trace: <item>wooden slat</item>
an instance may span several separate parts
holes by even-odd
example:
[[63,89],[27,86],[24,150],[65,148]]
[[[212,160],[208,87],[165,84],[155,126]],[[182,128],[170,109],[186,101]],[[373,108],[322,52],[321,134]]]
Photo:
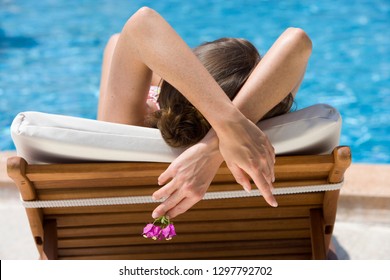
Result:
[[247,259],[254,260],[310,260],[311,258],[311,253],[307,253],[309,254],[294,254],[266,255],[262,255],[250,256],[250,258],[249,258],[245,256],[231,257],[211,258],[205,258],[208,260],[249,260]]
[[[129,180],[131,185],[144,185],[146,181],[149,184],[155,184],[159,175],[167,169],[168,165],[169,164],[163,163],[133,162],[117,163],[90,163],[68,164],[33,165],[29,165],[26,173],[29,179],[35,182],[56,181],[72,181],[89,180],[93,181],[102,180],[115,180],[118,178]],[[213,182],[226,182],[234,180],[234,178],[225,164],[222,164],[217,173]]]
[[[101,187],[97,188],[87,187],[89,188],[82,188],[66,189],[62,188],[52,189],[40,189],[37,194],[39,200],[73,199],[93,198],[112,197],[135,196],[150,196],[161,187],[156,186],[130,187],[123,187],[109,186],[104,188]],[[227,184],[217,184],[210,186],[210,191],[229,191],[242,190],[242,187],[237,184],[231,183]]]
[[[40,190],[53,190],[66,189],[70,190],[79,189],[87,189],[92,188],[92,189],[120,187],[124,187],[135,190],[148,190],[143,193],[150,194],[152,190],[157,190],[159,187],[155,181],[150,182],[147,178],[140,178],[140,181],[134,181],[134,178],[114,178],[110,179],[86,180],[75,180],[53,181],[49,180],[45,181],[34,182],[35,189]],[[328,184],[328,173],[311,173],[310,175],[306,174],[305,176],[295,176],[293,179],[277,177],[274,187],[280,187],[301,186],[325,184]],[[211,191],[234,190],[242,190],[241,186],[235,183],[234,178],[230,181],[220,182],[213,182],[209,190]],[[257,187],[252,183],[252,189]]]
[[[225,257],[227,256],[212,258],[208,257],[202,259],[206,260],[307,260],[311,259],[311,253],[305,254],[291,254],[279,255],[249,256],[237,256]],[[63,258],[59,258],[59,260],[125,260],[132,259],[127,256],[118,255],[114,255],[110,256],[97,256],[89,257]],[[192,258],[187,259],[196,260],[203,260],[200,258]],[[157,258],[152,258],[150,259],[154,260]]]
[[[222,211],[218,209],[202,210],[196,210],[190,211],[174,219],[176,222],[185,221],[189,222],[206,221],[256,219],[260,219],[266,217],[271,219],[276,218],[308,217],[310,208],[316,207],[314,206],[283,207],[273,208],[260,208],[226,209]],[[135,223],[144,223],[151,220],[151,216],[150,212],[139,212],[135,213],[119,213],[97,214],[65,215],[58,215],[48,216],[48,218],[56,219],[58,227],[92,226],[95,225],[126,224],[130,222]]]
[[[310,170],[306,170],[302,168],[298,169],[300,170],[296,170],[293,172],[289,172],[279,173],[279,174],[275,172],[275,175],[278,180],[286,181],[290,181],[301,180],[301,181],[310,180],[324,179],[327,178],[328,173],[329,172],[325,170],[323,171],[314,169]],[[286,167],[286,172],[288,169],[288,167]],[[310,167],[313,168],[315,167]]]
[[[175,237],[175,239],[170,241],[173,243],[184,243],[207,242],[233,241],[244,240],[254,240],[277,239],[283,239],[290,238],[294,239],[299,238],[310,238],[310,233],[309,229],[298,229],[296,230],[268,231],[238,232],[240,233],[232,232],[226,232],[222,234],[213,232],[206,233],[186,234],[181,234]],[[156,241],[150,239],[146,239],[139,235],[135,236],[97,237],[58,239],[58,247],[61,248],[89,247],[110,246],[118,246],[132,244],[151,244]]]
[[[191,251],[179,252],[172,253],[171,251],[164,251],[156,252],[152,254],[148,253],[140,254],[141,253],[126,254],[104,255],[96,255],[91,258],[96,259],[131,259],[198,259],[203,259],[214,258],[229,257],[244,256],[249,257],[253,255],[266,255],[270,256],[277,255],[286,255],[294,253],[297,254],[307,254],[311,252],[310,247],[285,247],[283,248],[267,248],[269,249],[260,248],[240,249],[232,250],[228,248],[224,248],[224,250]],[[92,256],[80,256],[76,259],[90,259]],[[75,258],[69,257],[60,257],[63,259],[73,259]]]
[[[150,182],[144,181],[144,184],[140,184],[138,185],[132,184],[132,180],[125,179],[111,180],[94,180],[64,181],[60,182],[54,181],[44,181],[36,182],[34,185],[39,194],[43,191],[53,191],[53,193],[59,192],[70,193],[75,190],[80,189],[87,193],[95,190],[99,191],[99,189],[108,188],[119,191],[115,196],[121,196],[120,190],[125,189],[128,195],[130,189],[132,190],[131,195],[150,195],[155,191],[160,188],[155,182]],[[285,179],[277,178],[277,181],[273,184],[275,188],[282,187],[302,186],[328,184],[328,179],[327,174],[316,174],[306,179],[304,177],[298,178],[298,177],[293,180],[290,178]],[[233,181],[222,183],[213,183],[208,191],[219,191],[242,190],[242,187]],[[252,189],[256,189],[256,185],[252,184]],[[51,199],[40,196],[39,199]]]
[[94,188],[76,189],[70,190],[62,189],[56,189],[42,190],[38,191],[37,195],[39,200],[57,200],[76,199],[99,198],[115,197],[138,196],[144,196],[146,195],[151,196],[153,192],[159,189],[156,187],[147,189],[145,188],[135,189],[127,188],[111,187],[106,188]]
[[[132,178],[93,179],[75,180],[65,180],[61,181],[51,180],[39,181],[34,183],[36,190],[57,189],[63,188],[68,190],[77,189],[99,188],[112,187],[134,187],[133,189],[145,187],[147,189],[159,188],[159,187],[155,178],[141,178],[136,177]],[[291,186],[291,181],[296,182],[297,185],[322,184],[328,183],[328,171],[322,171],[320,172],[311,172],[310,175],[306,173],[295,174],[295,176],[276,174],[277,181],[275,183],[276,187],[281,186],[279,187]],[[232,180],[214,180],[213,183],[218,190],[218,185],[235,182],[233,177]],[[238,184],[234,189],[239,189],[241,188]],[[313,182],[307,182],[308,180]]]
[[290,239],[286,240],[282,239],[276,240],[257,240],[253,241],[243,240],[232,242],[213,242],[191,243],[182,243],[158,242],[150,244],[126,246],[97,247],[79,248],[65,248],[59,249],[59,255],[64,257],[79,256],[126,254],[131,252],[142,253],[142,254],[147,253],[152,254],[161,251],[177,252],[184,251],[210,251],[224,249],[228,248],[232,250],[238,249],[255,248],[261,248],[266,249],[290,247],[311,247],[310,239]]
[[304,166],[305,168],[313,166],[320,166],[328,168],[330,163],[331,165],[333,162],[333,157],[330,153],[326,155],[307,155],[285,156],[277,156],[276,159],[276,165],[279,166],[290,166],[288,165],[297,166]]
[[[29,165],[26,171],[28,178],[32,181],[46,181],[92,179],[110,179],[122,177],[125,178],[155,178],[157,182],[159,175],[170,165],[165,163],[160,163],[134,162],[130,163],[97,163],[63,164],[37,165]],[[277,157],[275,167],[275,174],[284,174],[305,171],[309,173],[314,170],[328,171],[332,168],[333,160],[332,156],[327,155],[325,156],[297,156]],[[223,164],[217,173],[217,179],[220,178],[226,182],[226,175],[229,175],[228,181],[233,179],[228,168]]]
[[276,182],[272,184],[275,188],[279,188],[283,187],[284,188],[300,186],[313,186],[326,184],[328,183],[326,179],[324,178],[318,178],[318,179],[296,180],[282,181],[278,179],[276,179]]
[[[219,257],[208,257],[206,253],[205,256],[201,257],[194,256],[190,256],[186,258],[182,258],[182,260],[311,260],[311,253],[293,254],[286,254],[264,255],[250,255],[228,256],[224,255]],[[96,255],[94,256],[90,256],[68,257],[60,257],[59,260],[141,260],[155,260],[158,258],[149,255],[149,258],[142,258],[138,256],[137,257],[126,255]],[[180,259],[178,258],[172,258],[172,255],[169,259],[168,257],[167,260],[174,259]]]
[[[182,223],[176,223],[176,229],[180,234],[189,233],[219,232],[228,231],[240,232],[241,231],[274,230],[291,229],[306,229],[310,227],[310,223],[308,218],[293,218],[289,219],[276,219],[272,220],[266,219],[257,220],[229,221],[216,221],[212,223],[206,222],[197,222],[195,226],[191,223],[180,222]],[[134,235],[141,235],[145,223],[143,224],[128,224],[120,225],[98,226],[84,227],[86,226],[59,228],[58,231],[58,237],[61,238],[98,236]]]
[[61,189],[61,188],[70,190],[75,189],[101,188],[114,187],[124,187],[136,189],[139,188],[144,188],[148,189],[154,188],[158,188],[157,181],[153,178],[140,178],[134,177],[136,178],[117,177],[119,178],[99,179],[70,180],[61,180],[63,181],[55,180],[51,180],[39,181],[35,182],[35,187],[37,190],[56,189]]
[[32,165],[29,166],[26,173],[29,179],[36,182],[49,180],[52,181],[70,180],[91,179],[109,179],[122,177],[127,178],[135,177],[142,178],[155,178],[157,182],[158,177],[168,166],[168,164],[161,163],[135,162],[129,163],[91,163],[69,164]]

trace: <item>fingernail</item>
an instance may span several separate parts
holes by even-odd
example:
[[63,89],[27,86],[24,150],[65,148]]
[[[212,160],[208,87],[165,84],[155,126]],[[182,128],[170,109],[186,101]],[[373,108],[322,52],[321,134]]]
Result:
[[274,207],[278,207],[278,203],[275,201],[271,203],[271,206]]
[[272,183],[276,182],[275,181],[275,176],[273,176],[272,179]]
[[152,218],[155,219],[159,217],[159,215],[155,212],[152,213]]
[[250,186],[246,185],[242,187],[244,188],[244,190],[248,193],[252,192],[251,191],[251,186],[249,185]]

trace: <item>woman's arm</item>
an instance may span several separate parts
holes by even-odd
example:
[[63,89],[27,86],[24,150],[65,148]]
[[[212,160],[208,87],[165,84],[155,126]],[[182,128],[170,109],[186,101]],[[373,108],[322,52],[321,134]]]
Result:
[[[236,120],[245,119],[230,101],[219,86],[185,43],[165,20],[156,12],[148,8],[141,8],[127,21],[120,35],[113,54],[107,85],[107,91],[104,108],[102,108],[102,116],[104,120],[138,125],[142,123],[145,115],[144,106],[148,89],[151,83],[152,71],[177,88],[206,118],[217,131],[221,131],[226,124],[227,115]],[[225,112],[225,114],[215,114],[215,111]]]
[[[311,51],[311,41],[302,29],[289,28],[280,36],[258,65],[233,102],[250,120],[256,122],[291,92],[295,94],[302,80]],[[157,217],[166,213],[172,218],[186,211],[203,197],[223,159],[218,150],[218,138],[212,128],[207,136],[199,143],[190,148],[180,155],[159,178],[159,183],[162,184],[172,179],[169,183],[154,193],[154,198],[159,199],[163,197],[168,198],[165,202],[158,206],[153,213],[153,217]],[[242,173],[242,177],[235,178],[248,192],[251,187],[247,180],[246,175]],[[272,172],[272,176],[265,176],[270,184],[274,177]],[[202,164],[208,162],[207,167]]]
[[287,96],[290,91],[296,93],[302,80],[311,53],[312,47],[311,40],[303,30],[298,28],[288,28],[275,42],[258,65],[236,97],[233,102],[247,118],[254,122],[258,122],[265,114]]
[[[120,35],[120,32],[111,36],[108,41],[104,50],[102,67],[101,74],[100,85],[100,89],[97,119],[102,120],[104,119],[103,114],[104,109],[105,111],[106,103],[106,98],[108,94],[107,91],[107,87],[110,71],[113,54]],[[151,86],[158,86],[160,82],[161,78],[155,73],[152,74]],[[152,112],[158,109],[152,101],[150,104],[148,99],[147,104],[147,112]],[[141,94],[140,97],[142,99],[145,97]]]

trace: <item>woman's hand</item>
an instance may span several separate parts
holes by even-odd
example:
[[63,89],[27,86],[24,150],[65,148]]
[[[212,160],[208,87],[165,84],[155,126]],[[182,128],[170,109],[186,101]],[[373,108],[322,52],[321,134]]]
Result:
[[251,185],[248,176],[252,179],[260,191],[267,203],[276,208],[278,204],[272,194],[274,175],[274,168],[275,158],[274,149],[267,137],[258,127],[246,118],[242,118],[237,121],[229,122],[223,129],[218,132],[219,144],[219,150],[230,170],[238,183],[242,185],[245,190],[250,191]]
[[167,199],[157,207],[153,212],[152,217],[156,218],[163,215],[168,215],[171,219],[185,212],[203,198],[215,175],[223,160],[218,150],[218,139],[214,132],[209,132],[209,134],[200,142],[189,148],[173,161],[166,171],[160,175],[158,181],[159,185],[168,183],[153,194],[153,198],[156,200],[163,198]]
[[[168,215],[171,219],[185,212],[195,204],[202,199],[224,159],[236,180],[248,193],[251,189],[251,185],[247,174],[251,177],[267,202],[272,206],[276,207],[277,203],[271,192],[274,178],[274,166],[275,160],[274,149],[266,136],[258,127],[246,119],[241,125],[229,125],[219,140],[213,129],[201,142],[185,150],[179,157],[174,160],[165,172],[161,174],[158,180],[159,185],[167,183],[152,195],[155,200],[166,198],[153,212],[152,216],[156,218],[163,215]],[[236,133],[232,136],[226,136],[230,133]],[[227,139],[222,142],[221,139]]]

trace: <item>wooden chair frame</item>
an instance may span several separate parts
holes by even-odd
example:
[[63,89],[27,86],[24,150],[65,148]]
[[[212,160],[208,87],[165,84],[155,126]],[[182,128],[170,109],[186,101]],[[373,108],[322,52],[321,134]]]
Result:
[[[269,207],[261,196],[253,197],[203,200],[173,221],[178,235],[170,241],[155,241],[143,238],[141,234],[145,224],[152,221],[151,214],[157,203],[116,205],[40,208],[25,208],[38,251],[42,259],[221,259],[326,259],[335,222],[339,190],[325,191],[279,195],[276,197],[279,204],[277,208]],[[162,163],[119,162],[111,163],[39,164],[29,164],[21,157],[10,157],[7,164],[8,174],[14,180],[24,201],[36,201],[134,196],[150,196],[157,188],[157,177],[167,168],[168,164]],[[345,171],[351,163],[350,148],[345,146],[335,148],[331,155],[278,156],[275,165],[275,188],[329,184],[336,184],[342,182]],[[222,165],[207,192],[243,190],[235,181],[226,165]]]

